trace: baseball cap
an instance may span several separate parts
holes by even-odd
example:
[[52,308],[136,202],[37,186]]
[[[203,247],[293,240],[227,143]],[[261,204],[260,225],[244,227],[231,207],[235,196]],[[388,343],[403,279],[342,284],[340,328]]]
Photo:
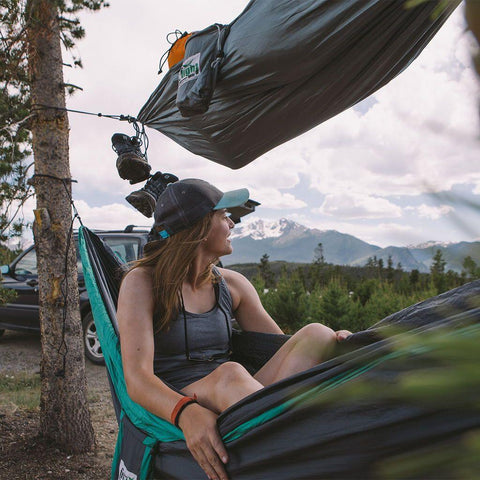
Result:
[[196,179],[185,179],[168,185],[159,197],[155,208],[153,229],[157,231],[161,238],[167,238],[179,232],[192,226],[212,211],[237,207],[246,203],[249,199],[249,192],[246,188],[230,191],[225,193],[204,180]]

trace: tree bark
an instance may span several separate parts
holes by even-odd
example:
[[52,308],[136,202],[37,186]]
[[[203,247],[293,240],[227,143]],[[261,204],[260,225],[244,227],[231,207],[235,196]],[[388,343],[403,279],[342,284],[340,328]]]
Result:
[[35,164],[35,175],[34,179],[37,207],[35,211],[34,234],[38,263],[41,336],[42,349],[41,376],[42,380],[40,426],[42,436],[53,441],[69,452],[82,452],[91,450],[94,445],[94,435],[87,403],[85,369],[78,291],[75,245],[72,237],[68,246],[72,217],[70,199],[71,192],[69,158],[69,125],[66,111],[41,108],[46,105],[65,109],[65,94],[62,65],[61,43],[56,2],[52,0],[29,0],[27,4],[27,26],[29,65],[32,101],[35,116],[32,122],[33,148]]

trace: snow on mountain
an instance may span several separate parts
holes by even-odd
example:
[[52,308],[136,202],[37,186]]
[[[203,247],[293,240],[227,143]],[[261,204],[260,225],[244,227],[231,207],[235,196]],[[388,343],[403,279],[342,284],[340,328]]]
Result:
[[269,238],[278,238],[293,231],[304,232],[308,230],[306,227],[295,222],[284,218],[275,221],[263,220],[261,219],[243,223],[236,225],[232,232],[232,239],[238,239],[248,237],[252,238],[254,240],[261,240]]
[[449,246],[454,244],[456,242],[443,242],[431,240],[431,241],[424,242],[420,244],[414,245],[409,245],[405,248],[412,249],[425,249],[433,247],[442,247],[446,248]]
[[479,254],[480,242],[447,242],[429,241],[416,246],[404,247],[391,246],[383,248],[367,243],[351,235],[332,230],[310,229],[291,220],[283,218],[277,221],[263,220],[247,220],[235,226],[232,232],[232,237],[233,254],[223,258],[225,265],[256,262],[265,254],[269,255],[271,261],[278,260],[309,263],[313,260],[317,246],[321,243],[326,262],[338,265],[350,265],[363,266],[372,256],[383,260],[385,266],[390,259],[395,266],[400,263],[407,272],[417,268],[420,272],[428,272],[431,264],[434,248],[442,248],[446,263],[446,268],[461,272],[463,259],[469,255],[476,261],[480,262]]

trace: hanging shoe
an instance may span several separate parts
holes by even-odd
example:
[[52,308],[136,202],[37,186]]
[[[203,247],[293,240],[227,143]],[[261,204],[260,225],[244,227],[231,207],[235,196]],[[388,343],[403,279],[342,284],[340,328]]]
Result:
[[136,137],[130,137],[124,134],[116,133],[112,137],[112,148],[118,155],[116,166],[119,174],[121,178],[130,180],[130,183],[133,184],[149,179],[151,167],[142,153],[140,149],[141,143],[140,139]]
[[152,217],[158,197],[164,190],[168,184],[178,181],[178,177],[169,173],[164,174],[161,172],[156,172],[146,183],[144,187],[139,190],[133,192],[126,197],[126,200],[135,208],[147,217]]

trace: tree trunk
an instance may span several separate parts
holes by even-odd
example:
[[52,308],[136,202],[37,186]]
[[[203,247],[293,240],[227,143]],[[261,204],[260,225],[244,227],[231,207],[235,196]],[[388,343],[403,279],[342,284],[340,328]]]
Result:
[[57,17],[57,9],[55,0],[29,0],[27,6],[27,26],[32,104],[36,114],[32,123],[33,147],[35,166],[35,190],[37,198],[37,207],[35,211],[34,234],[38,262],[42,353],[41,372],[42,383],[40,428],[42,436],[55,442],[68,452],[81,452],[91,450],[94,445],[94,436],[87,401],[84,355],[79,304],[75,247],[73,238],[68,246],[72,217],[70,199],[71,192],[68,143],[69,128],[67,112],[61,110],[41,109],[42,104],[65,109],[65,96],[60,35]]

